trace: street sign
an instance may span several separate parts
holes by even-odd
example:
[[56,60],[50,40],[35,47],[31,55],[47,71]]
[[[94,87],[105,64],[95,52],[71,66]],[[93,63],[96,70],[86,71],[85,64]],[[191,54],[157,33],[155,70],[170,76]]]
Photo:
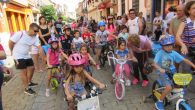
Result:
[[9,0],[0,0],[0,2],[5,3],[7,3],[11,1]]

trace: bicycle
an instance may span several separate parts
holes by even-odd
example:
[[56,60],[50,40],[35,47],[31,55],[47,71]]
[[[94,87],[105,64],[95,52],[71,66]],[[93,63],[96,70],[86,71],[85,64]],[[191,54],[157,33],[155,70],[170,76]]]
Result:
[[102,48],[101,53],[99,58],[100,64],[103,68],[104,67],[107,60],[107,55],[109,51],[115,52],[114,51],[113,41],[110,41],[108,42],[104,45],[102,45]]
[[123,65],[127,63],[126,62],[130,59],[118,59],[114,57],[110,57],[108,56],[109,61],[108,59],[109,66],[110,64],[111,66],[110,59],[113,59],[114,63],[115,65],[115,63],[120,64],[119,71],[118,75],[114,77],[115,85],[115,95],[118,100],[122,100],[125,95],[125,82],[124,69]]
[[[189,100],[184,99],[185,91],[185,90],[190,83],[192,79],[192,76],[189,72],[188,74],[184,73],[175,73],[173,76],[174,87],[172,91],[167,95],[163,102],[164,106],[166,106],[171,103],[172,100],[177,99],[176,104],[175,106],[176,110],[192,110],[191,106],[188,103]],[[146,98],[152,98],[155,102],[160,99],[160,97],[165,88],[165,86],[163,86],[161,81],[158,79],[155,81],[154,82],[152,86],[152,95],[151,95],[148,97],[143,97],[143,101],[146,102]]]
[[55,66],[47,69],[51,69],[52,77],[50,83],[53,91],[57,91],[57,90],[60,85],[60,83],[61,85],[63,80],[62,79],[64,78],[64,74],[60,71],[60,67],[59,66]]
[[77,95],[74,96],[75,109],[80,110],[100,110],[99,96],[97,95],[102,94],[102,91],[104,91],[100,89],[95,87],[96,86],[92,86],[91,90],[88,94],[83,96]]

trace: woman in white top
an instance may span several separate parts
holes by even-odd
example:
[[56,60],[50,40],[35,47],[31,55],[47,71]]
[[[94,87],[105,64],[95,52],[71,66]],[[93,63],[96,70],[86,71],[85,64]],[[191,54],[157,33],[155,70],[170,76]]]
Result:
[[153,21],[153,33],[157,28],[158,27],[162,25],[162,18],[160,14],[160,12],[156,11],[155,15],[156,13],[156,16]]

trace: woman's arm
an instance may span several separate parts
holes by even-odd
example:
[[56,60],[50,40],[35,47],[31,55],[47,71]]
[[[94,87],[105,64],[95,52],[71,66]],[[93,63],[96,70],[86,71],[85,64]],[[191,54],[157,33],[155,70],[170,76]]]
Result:
[[143,24],[141,19],[139,17],[138,21],[139,31],[139,35],[140,35],[143,29]]
[[[170,21],[169,33],[170,35],[174,35],[173,28],[172,30],[173,26],[173,20]],[[175,35],[175,37],[176,37],[176,36]]]
[[47,44],[47,43],[44,38],[41,31],[39,29],[39,33],[38,33],[41,40],[46,44]]
[[51,35],[51,29],[47,27],[49,31],[47,31],[49,32],[41,36],[45,37]]
[[188,52],[187,46],[184,44],[181,38],[182,35],[185,27],[185,23],[183,21],[179,26],[179,28],[176,35],[176,44],[180,46],[181,46],[181,51],[183,54],[187,54]]

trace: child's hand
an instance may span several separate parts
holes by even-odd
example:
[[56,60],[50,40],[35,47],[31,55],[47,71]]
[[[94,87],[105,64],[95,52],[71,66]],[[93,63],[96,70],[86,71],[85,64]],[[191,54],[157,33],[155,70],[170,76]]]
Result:
[[161,74],[164,74],[166,72],[165,69],[161,69],[159,70]]
[[138,62],[138,61],[134,56],[132,59],[133,62]]
[[73,100],[73,97],[71,95],[67,95],[67,100],[69,101]]
[[100,89],[105,89],[106,87],[107,86],[101,83],[99,86]]
[[48,68],[51,68],[52,66],[53,65],[49,65],[48,63]]

